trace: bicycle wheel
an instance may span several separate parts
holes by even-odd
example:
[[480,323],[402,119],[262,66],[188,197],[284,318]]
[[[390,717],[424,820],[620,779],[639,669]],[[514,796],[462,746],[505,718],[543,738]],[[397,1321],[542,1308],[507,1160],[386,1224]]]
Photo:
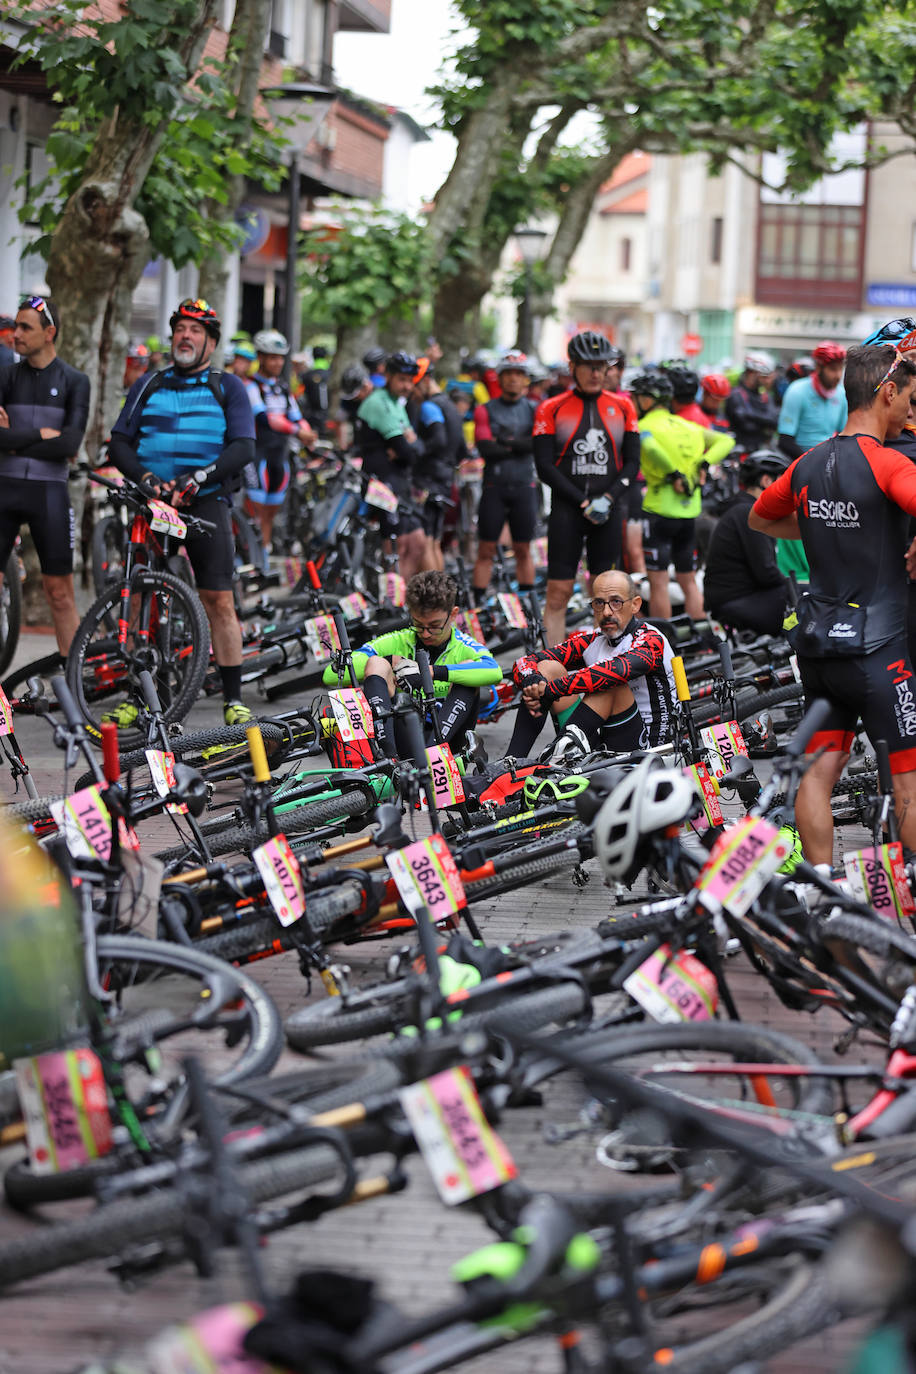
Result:
[[[66,670],[67,680],[92,735],[101,738],[100,725],[104,712],[127,701],[135,704],[141,700],[135,677],[143,667],[151,671],[167,723],[182,720],[197,699],[207,671],[210,646],[209,626],[199,598],[182,580],[167,573],[139,574],[135,584],[137,591],[131,599],[132,619],[124,645],[108,629],[112,613],[117,623],[120,600],[118,587],[113,587],[99,597],[81,621],[69,653]],[[138,747],[143,743],[145,733],[129,726],[119,730],[119,749]]]
[[0,591],[0,674],[4,673],[11,663],[17,649],[22,623],[22,586],[20,576],[20,565],[18,557],[15,552],[10,555],[3,573],[3,582]]
[[[260,958],[269,953],[277,953],[293,947],[295,940],[295,930],[290,927],[283,927],[274,915],[255,916],[251,921],[231,923],[223,930],[195,941],[194,949],[213,957],[232,963],[246,963]],[[357,912],[362,902],[362,892],[357,884],[348,881],[339,887],[307,895],[307,913],[313,932],[321,939],[328,935],[336,922]]]
[[[91,560],[93,583],[97,596],[103,594],[112,583],[119,584],[123,579],[128,531],[118,515],[110,515],[98,523],[93,530],[91,549]],[[112,622],[112,629],[116,625],[117,617]]]
[[[766,692],[758,692],[753,689],[740,691],[737,695],[735,717],[738,722],[757,716],[761,711],[778,706],[803,702],[804,690],[801,683],[792,682]],[[722,710],[718,704],[713,702],[705,702],[691,708],[695,722],[700,725],[722,719]]]
[[[307,835],[316,829],[333,822],[367,813],[376,803],[370,802],[363,790],[306,804],[278,815],[277,819],[281,830],[286,836]],[[228,828],[223,833],[213,834],[208,830],[208,846],[213,857],[237,852],[247,853],[270,836],[266,824],[255,830],[249,826],[237,826],[232,818],[228,819]],[[181,858],[186,851],[181,848],[171,848],[156,854],[157,858],[167,864]]]

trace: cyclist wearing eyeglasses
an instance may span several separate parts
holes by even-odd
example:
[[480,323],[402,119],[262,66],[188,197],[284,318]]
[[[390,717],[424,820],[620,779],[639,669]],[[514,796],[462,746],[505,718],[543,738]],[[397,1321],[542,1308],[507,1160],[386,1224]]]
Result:
[[68,492],[69,462],[76,456],[85,432],[89,414],[90,386],[88,377],[58,358],[56,348],[61,317],[52,301],[40,296],[24,297],[17,312],[13,340],[20,361],[0,366],[0,472],[3,494],[0,506],[0,572],[6,565],[22,525],[28,524],[41,566],[43,586],[50,609],[60,654],[66,655],[78,625],[72,574],[75,524]]
[[544,654],[532,654],[518,660],[513,667],[513,679],[522,690],[522,700],[507,753],[514,758],[529,758],[549,710],[556,720],[560,733],[550,755],[550,762],[572,761],[598,746],[600,731],[601,747],[623,752],[656,745],[670,739],[674,716],[675,690],[671,671],[672,649],[664,635],[639,617],[642,601],[635,581],[623,571],[609,571],[592,580],[594,629],[578,631]]
[[533,448],[538,475],[551,490],[551,509],[548,524],[548,577],[544,614],[545,627],[549,643],[556,644],[564,637],[566,608],[573,589],[584,542],[591,579],[622,561],[622,526],[626,495],[639,467],[639,441],[635,410],[627,398],[606,388],[608,366],[618,352],[603,334],[585,330],[569,339],[568,353],[573,383],[571,390],[542,402],[535,414]]
[[[240,724],[250,719],[250,709],[241,702],[242,637],[233,602],[234,543],[228,486],[255,457],[253,414],[243,381],[233,374],[219,372],[210,365],[221,334],[220,319],[206,301],[185,299],[170,318],[172,364],[163,371],[140,379],[132,388],[114,426],[109,451],[111,461],[128,477],[155,486],[173,505],[190,504],[192,513],[217,525],[212,535],[189,536],[184,544],[195,574],[198,591],[210,624],[213,648],[221,679],[226,724]],[[131,724],[124,716],[117,716],[117,724]],[[127,702],[118,711],[137,709]]]
[[[395,691],[417,692],[421,687],[416,652],[419,646],[429,653],[442,737],[456,751],[477,719],[480,689],[501,682],[503,672],[487,648],[456,627],[458,587],[452,575],[437,570],[414,574],[406,586],[406,606],[411,622],[409,628],[377,637],[353,652],[353,668],[373,709],[377,742],[386,756],[397,757],[408,748],[399,725],[393,726],[389,713]],[[348,686],[349,677],[338,677],[331,664],[324,670],[323,681],[326,686]],[[427,738],[432,739],[432,727],[427,725]]]
[[833,862],[831,790],[847,761],[860,717],[871,741],[884,738],[888,744],[901,837],[907,847],[916,849],[916,699],[913,670],[906,642],[907,595],[904,556],[907,515],[916,515],[916,467],[884,443],[905,425],[916,394],[916,366],[892,346],[877,345],[849,349],[844,381],[850,413],[842,433],[821,443],[799,458],[758,498],[748,517],[751,528],[778,538],[802,538],[811,570],[810,591],[799,600],[796,642],[799,668],[808,701],[824,696],[831,704],[831,715],[807,746],[809,751],[827,750],[805,773],[796,799],[796,818],[807,860],[817,863]]

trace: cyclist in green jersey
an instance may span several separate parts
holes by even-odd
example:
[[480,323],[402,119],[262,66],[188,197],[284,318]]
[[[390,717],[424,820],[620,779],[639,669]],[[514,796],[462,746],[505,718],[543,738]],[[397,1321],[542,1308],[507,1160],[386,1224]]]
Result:
[[669,567],[673,565],[676,579],[684,594],[685,610],[695,621],[704,617],[703,600],[695,579],[696,564],[695,521],[701,510],[701,489],[707,467],[722,460],[736,444],[733,435],[704,428],[671,413],[668,406],[673,394],[671,379],[662,369],[647,369],[633,379],[629,386],[639,417],[638,426],[642,437],[640,466],[646,483],[643,505],[643,544],[650,589],[650,616],[658,618],[670,618]]
[[[456,627],[458,587],[452,575],[437,570],[414,574],[406,586],[406,605],[410,620],[410,627],[376,637],[353,652],[353,668],[373,709],[377,742],[384,753],[393,758],[407,751],[407,742],[389,716],[395,691],[418,692],[421,686],[416,654],[418,646],[424,648],[429,655],[442,739],[456,751],[476,721],[480,689],[501,682],[503,672],[486,647]],[[331,664],[324,671],[323,682],[328,687],[349,685],[349,676],[339,676]],[[430,739],[434,732],[429,720],[426,733]]]

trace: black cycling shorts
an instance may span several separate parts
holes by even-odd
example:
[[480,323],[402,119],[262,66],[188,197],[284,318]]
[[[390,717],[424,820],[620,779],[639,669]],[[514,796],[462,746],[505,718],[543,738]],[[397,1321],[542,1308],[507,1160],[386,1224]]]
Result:
[[666,571],[672,564],[676,573],[690,573],[697,569],[697,554],[695,532],[695,520],[667,517],[645,512],[642,524],[643,530],[643,549],[647,571]]
[[211,533],[188,535],[184,546],[193,569],[198,589],[213,591],[231,590],[233,583],[235,552],[231,507],[227,498],[215,493],[194,499],[189,513],[214,523],[217,528]]
[[248,465],[245,470],[245,481],[248,498],[255,504],[279,506],[283,503],[290,481],[290,466],[288,456],[284,453],[274,453],[267,456],[258,455],[255,463]]
[[512,543],[529,543],[534,537],[537,520],[537,485],[529,480],[521,482],[488,481],[485,474],[478,510],[478,539],[488,542],[498,542],[504,526],[508,521]]
[[75,520],[66,481],[4,477],[0,507],[0,571],[5,568],[22,525],[28,524],[43,574],[47,576],[66,576],[72,574],[75,536]]
[[828,719],[807,745],[810,753],[823,746],[832,751],[850,752],[859,718],[873,746],[877,739],[887,740],[892,774],[916,771],[916,683],[905,638],[901,637],[876,651],[860,657],[815,659],[799,656],[798,663],[808,707],[817,698],[826,698],[832,707]]
[[548,523],[548,580],[570,580],[575,578],[585,543],[588,570],[591,578],[622,565],[622,536],[623,514],[621,507],[616,504],[605,524],[596,525],[586,519],[582,510],[559,498],[554,491]]

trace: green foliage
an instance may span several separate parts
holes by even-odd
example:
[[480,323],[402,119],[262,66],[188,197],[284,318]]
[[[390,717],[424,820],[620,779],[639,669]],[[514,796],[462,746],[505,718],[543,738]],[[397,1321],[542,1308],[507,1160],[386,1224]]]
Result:
[[430,295],[430,262],[424,226],[406,215],[386,210],[379,205],[358,212],[348,206],[345,224],[334,236],[321,227],[302,236],[301,246],[305,261],[300,280],[304,316],[309,319],[332,321],[337,328],[358,328],[371,322],[380,326],[399,320],[409,320]]
[[179,266],[202,259],[218,245],[229,247],[243,236],[234,224],[221,225],[207,217],[207,202],[221,204],[227,200],[227,179],[247,174],[272,190],[282,182],[282,137],[255,123],[249,135],[240,138],[226,64],[208,60],[192,85],[186,82],[178,45],[198,12],[198,0],[134,0],[114,20],[87,17],[82,0],[60,0],[51,11],[20,10],[16,16],[30,28],[18,60],[35,59],[45,72],[59,112],[47,144],[51,172],[43,182],[27,187],[29,197],[20,214],[24,221],[38,225],[39,235],[32,247],[46,256],[62,208],[84,177],[100,130],[106,122],[117,118],[119,130],[164,129],[164,139],[134,204],[149,226],[152,250]]

